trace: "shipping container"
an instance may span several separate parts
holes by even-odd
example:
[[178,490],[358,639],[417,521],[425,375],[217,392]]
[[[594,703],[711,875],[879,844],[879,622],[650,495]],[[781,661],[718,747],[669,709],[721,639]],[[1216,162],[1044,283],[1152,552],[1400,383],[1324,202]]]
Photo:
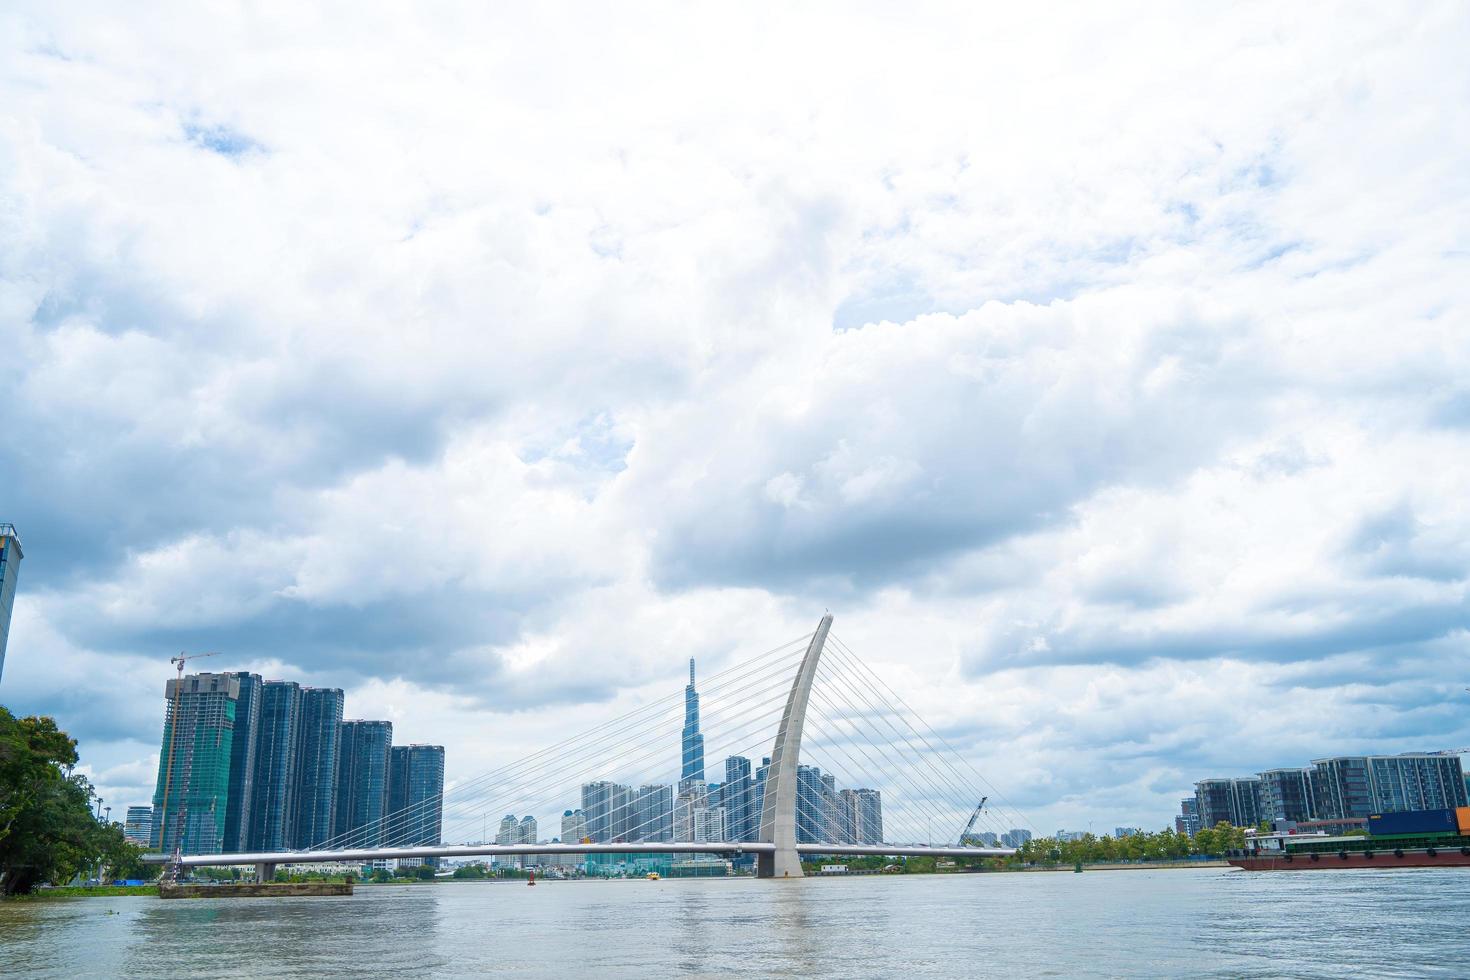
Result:
[[1457,808],[1456,812],[1459,831],[1462,835],[1470,835],[1470,806]]
[[1460,826],[1455,809],[1436,809],[1436,810],[1402,811],[1372,814],[1368,818],[1369,834],[1374,836],[1385,835],[1442,833],[1458,834]]

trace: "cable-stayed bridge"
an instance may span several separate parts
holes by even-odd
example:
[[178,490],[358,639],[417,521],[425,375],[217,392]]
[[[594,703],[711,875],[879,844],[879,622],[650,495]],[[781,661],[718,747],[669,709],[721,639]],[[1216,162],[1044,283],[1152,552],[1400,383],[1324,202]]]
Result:
[[[407,806],[303,850],[227,854],[151,855],[144,860],[184,867],[254,864],[264,880],[281,864],[532,855],[753,855],[759,878],[801,878],[803,855],[978,857],[1011,855],[1013,848],[934,843],[935,834],[949,842],[976,810],[976,799],[1000,800],[999,794],[831,631],[832,615],[826,614],[815,631],[715,674],[696,695],[693,674],[687,691],[651,703],[501,768],[458,784],[442,797]],[[574,840],[555,843],[524,841],[418,844],[422,828],[434,826],[434,837],[465,840],[494,814],[561,812],[565,802],[589,791],[603,796]],[[722,802],[715,820],[704,806],[705,758],[722,754],[746,764],[748,756],[766,759],[754,780],[747,766],[721,787]],[[1026,825],[1025,819],[1001,801],[980,813],[983,831]],[[683,745],[676,800],[668,764],[681,712]],[[838,777],[851,788],[838,793]]]

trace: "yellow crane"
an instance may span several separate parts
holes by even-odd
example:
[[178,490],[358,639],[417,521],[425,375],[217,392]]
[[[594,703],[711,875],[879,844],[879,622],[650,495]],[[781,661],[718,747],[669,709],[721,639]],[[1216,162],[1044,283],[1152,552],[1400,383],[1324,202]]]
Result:
[[[177,668],[177,676],[168,720],[169,728],[169,743],[165,771],[165,784],[159,812],[156,818],[159,829],[160,847],[164,843],[167,832],[166,818],[171,784],[182,681],[185,664],[189,661],[220,655],[218,652],[194,653],[182,652],[178,655],[170,658],[170,663]],[[176,865],[169,865],[170,877],[178,871]],[[181,853],[182,833],[174,853]]]

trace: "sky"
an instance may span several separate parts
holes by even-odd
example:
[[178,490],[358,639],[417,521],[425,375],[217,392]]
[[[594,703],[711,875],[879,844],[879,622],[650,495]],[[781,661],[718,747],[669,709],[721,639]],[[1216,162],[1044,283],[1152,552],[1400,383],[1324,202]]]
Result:
[[144,15],[109,4],[17,3],[0,12],[0,515],[25,545],[0,704],[58,718],[109,806],[150,800],[171,654],[219,650],[201,669],[243,669],[346,689],[347,716],[392,719],[398,741],[444,743],[453,784],[683,687],[688,656],[711,672],[806,633],[831,608],[837,634],[1039,829],[1165,825],[1195,781],[1351,754],[1470,747],[1470,72],[1470,15],[1462,4],[291,4],[165,4]]

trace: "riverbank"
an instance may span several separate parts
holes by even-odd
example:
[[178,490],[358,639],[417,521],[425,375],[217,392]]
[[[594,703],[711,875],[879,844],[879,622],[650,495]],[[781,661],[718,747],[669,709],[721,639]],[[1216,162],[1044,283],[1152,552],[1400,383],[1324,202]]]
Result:
[[[1223,858],[1200,861],[1156,861],[1133,863],[1085,863],[1081,866],[1084,871],[1127,870],[1135,871],[1213,868],[1226,868],[1231,866]],[[997,870],[1003,872],[1075,872],[1075,865],[1056,864],[1041,866],[1009,866]]]
[[158,887],[154,884],[131,886],[57,887],[44,887],[27,894],[3,897],[0,901],[40,901],[56,899],[88,898],[130,896],[158,896]]

